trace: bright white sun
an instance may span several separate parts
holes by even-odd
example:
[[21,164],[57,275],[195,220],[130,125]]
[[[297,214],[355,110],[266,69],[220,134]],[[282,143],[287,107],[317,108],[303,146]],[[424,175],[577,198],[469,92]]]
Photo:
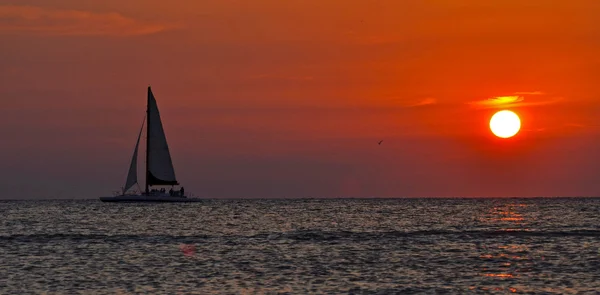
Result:
[[508,138],[514,136],[520,130],[521,124],[520,120],[517,114],[511,111],[503,110],[498,112],[493,115],[490,121],[490,128],[493,133],[498,137],[503,138]]

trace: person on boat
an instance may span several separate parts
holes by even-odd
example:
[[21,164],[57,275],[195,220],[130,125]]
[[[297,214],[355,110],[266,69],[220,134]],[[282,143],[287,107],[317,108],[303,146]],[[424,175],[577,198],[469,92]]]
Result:
[[174,195],[174,191],[172,186],[169,192],[169,195],[172,196]]
[[182,186],[180,189],[180,195],[183,196],[184,196],[184,189]]

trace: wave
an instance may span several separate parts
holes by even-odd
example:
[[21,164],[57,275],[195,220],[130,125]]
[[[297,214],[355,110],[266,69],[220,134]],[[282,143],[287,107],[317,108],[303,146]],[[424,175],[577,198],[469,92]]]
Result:
[[299,231],[283,233],[276,236],[296,240],[319,240],[323,241],[341,239],[357,240],[374,239],[396,239],[441,236],[450,236],[469,239],[491,238],[500,236],[521,237],[566,237],[570,236],[583,237],[600,237],[600,230],[579,230],[557,231],[540,231],[518,230],[480,230],[460,231],[438,230],[425,230],[421,231],[411,231],[365,232],[335,231],[337,232],[317,231]]
[[183,241],[193,239],[193,240],[204,239],[209,239],[210,237],[205,235],[187,236],[161,235],[130,235],[108,234],[74,234],[26,234],[4,235],[0,235],[0,241],[20,241],[25,242],[29,241],[33,242],[38,241],[54,241],[59,240],[82,241],[103,241],[107,242],[124,241],[134,241],[136,240],[150,242],[157,242],[177,240]]
[[297,230],[288,232],[266,233],[246,236],[234,235],[174,235],[114,234],[79,234],[75,233],[63,234],[26,234],[0,235],[0,241],[15,241],[28,242],[65,240],[78,241],[103,241],[107,242],[138,241],[159,243],[176,241],[183,242],[205,241],[214,239],[225,240],[234,240],[245,239],[259,241],[289,240],[298,242],[348,240],[356,241],[371,240],[395,240],[425,237],[445,237],[445,236],[467,240],[507,236],[508,237],[600,237],[600,230],[533,231],[527,230],[477,230],[461,231],[439,230],[407,231],[367,232],[310,230]]

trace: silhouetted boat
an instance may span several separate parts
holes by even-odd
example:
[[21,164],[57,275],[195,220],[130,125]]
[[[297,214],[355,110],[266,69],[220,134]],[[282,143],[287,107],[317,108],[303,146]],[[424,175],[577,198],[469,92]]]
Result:
[[[179,190],[174,190],[174,186],[179,185],[176,179],[174,170],[165,134],[160,117],[157,103],[150,87],[148,87],[148,95],[146,116],[138,135],[130,166],[125,185],[122,189],[122,191],[111,197],[99,197],[102,202],[197,202],[202,200],[198,198],[188,198],[185,194],[183,188]],[[138,193],[129,191],[138,183],[137,174],[137,167],[138,149],[142,132],[144,127],[144,122],[146,125],[146,182],[144,192]],[[161,186],[161,189],[153,189],[152,186]],[[170,186],[168,192],[165,186]]]

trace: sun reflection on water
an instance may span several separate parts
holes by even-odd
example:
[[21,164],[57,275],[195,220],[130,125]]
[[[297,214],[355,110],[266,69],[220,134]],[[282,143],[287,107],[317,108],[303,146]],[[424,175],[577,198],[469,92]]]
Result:
[[[489,283],[496,285],[504,291],[514,293],[520,291],[515,287],[499,287],[507,284],[514,285],[520,277],[525,276],[530,277],[532,274],[530,270],[537,262],[537,258],[531,255],[532,251],[518,236],[506,235],[499,235],[476,244],[476,249],[479,253],[480,265],[480,275],[490,279]],[[528,208],[528,204],[517,202],[506,202],[491,206],[487,212],[485,212],[479,220],[481,225],[499,232],[529,232],[528,224],[532,222],[531,218],[524,213]]]

